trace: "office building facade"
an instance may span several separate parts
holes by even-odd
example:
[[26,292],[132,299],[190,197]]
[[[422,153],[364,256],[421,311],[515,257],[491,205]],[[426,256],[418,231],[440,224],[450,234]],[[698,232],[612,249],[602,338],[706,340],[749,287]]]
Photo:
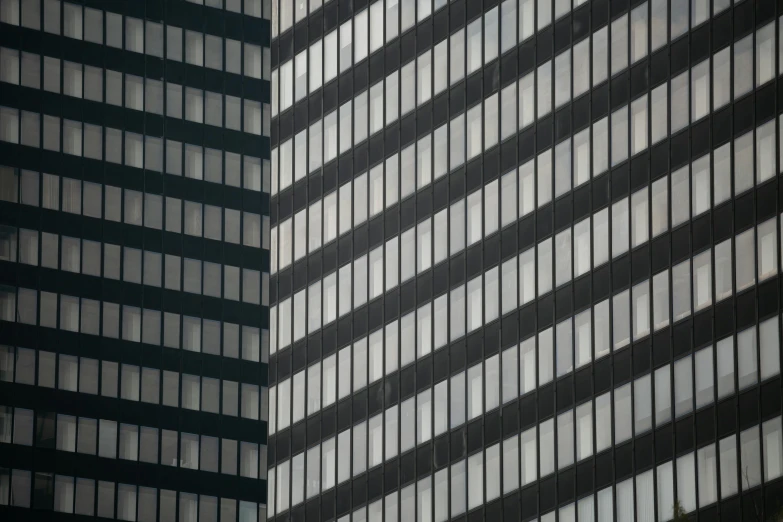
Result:
[[406,521],[667,521],[681,511],[702,520],[767,520],[780,511],[782,462],[780,351],[781,167],[780,142],[781,3],[720,0],[502,0],[279,0],[273,17],[272,202],[269,493],[269,520]]
[[88,520],[255,522],[266,519],[266,489],[269,321],[270,82],[271,2],[231,0],[120,2],[41,0],[0,0],[0,520]]

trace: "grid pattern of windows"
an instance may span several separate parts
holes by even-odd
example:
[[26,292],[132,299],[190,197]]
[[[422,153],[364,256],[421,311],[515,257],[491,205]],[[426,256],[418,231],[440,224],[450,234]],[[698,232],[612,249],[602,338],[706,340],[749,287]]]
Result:
[[33,428],[36,418],[39,426],[50,424],[55,419],[54,448],[60,451],[98,456],[104,458],[136,461],[239,476],[254,479],[265,474],[266,456],[265,451],[259,452],[259,444],[167,430],[118,422],[112,420],[96,419],[44,412],[35,412],[30,410],[0,406],[0,422],[6,430],[0,436],[0,441],[19,445],[48,447],[52,440],[34,439]]
[[771,516],[783,508],[780,414],[782,209],[780,201],[783,131],[777,99],[783,67],[783,15],[778,4],[731,0],[638,0],[633,2],[564,0],[369,0],[278,0],[273,7],[270,191],[269,512],[273,520],[396,521],[670,521],[678,508],[698,519],[727,520]]
[[[740,391],[760,382],[757,355],[770,366],[761,369],[761,380],[777,377],[780,370],[780,347],[775,335],[780,325],[776,317],[754,327],[737,333],[735,346],[732,337],[719,341],[716,348],[706,347],[639,377],[574,408],[559,412],[555,417],[539,422],[538,433],[541,448],[552,448],[558,443],[557,462],[553,450],[542,451],[536,472],[537,451],[521,455],[522,481],[517,477],[505,477],[514,487],[504,486],[504,492],[524,486],[606,450],[712,404],[716,396],[724,397],[735,392],[735,378]],[[335,456],[333,439],[321,442],[321,461],[328,458],[353,467],[343,472],[332,464],[319,464],[319,450],[316,446],[306,452],[306,466],[325,465],[323,492],[336,484],[334,478],[326,476],[337,471],[337,485],[401,454],[500,406],[502,392],[509,395],[517,385],[516,347],[491,357],[481,364],[472,367],[422,392],[335,436],[338,443]],[[520,346],[520,363],[518,368],[522,386],[536,386],[528,381],[535,372],[535,343],[527,341]],[[536,427],[519,435],[524,440],[529,440],[535,449]],[[538,364],[539,377],[546,372],[551,363]],[[288,411],[302,411],[304,407],[294,404],[279,412]],[[714,359],[720,371],[716,387],[713,371]],[[454,398],[455,390],[466,392],[467,400]],[[307,499],[321,492],[317,489],[307,487]],[[291,465],[305,457],[304,453],[291,458]],[[292,491],[293,498],[304,499],[301,491]],[[320,394],[318,390],[308,396],[308,407],[312,402],[312,396]],[[516,444],[516,436],[502,443]],[[502,360],[504,369],[502,382],[499,369]],[[326,401],[329,393],[325,388],[322,396]],[[280,382],[280,390],[291,384]],[[352,438],[355,443],[352,452],[349,442]],[[734,360],[738,361],[736,376],[734,370]],[[503,403],[514,397],[504,396]],[[654,380],[655,398],[651,393]],[[291,487],[298,485],[294,477]],[[508,362],[516,363],[506,369]],[[278,467],[289,464],[277,462]],[[532,457],[534,463],[525,462]]]
[[[538,333],[537,340],[530,338],[519,363],[527,367],[519,374],[530,376],[520,388],[523,394],[535,388],[534,369],[538,368],[538,387],[630,344],[644,338],[713,304],[712,273],[716,274],[716,302],[731,297],[734,292],[731,287],[732,265],[738,293],[754,283],[753,266],[754,251],[744,256],[742,244],[753,237],[753,229],[734,237],[735,253],[731,254],[731,239],[655,275],[596,304],[592,310],[587,309]],[[348,362],[340,365],[340,380],[346,384],[339,397],[347,395],[352,374],[355,392],[430,353],[440,348],[447,343],[447,326],[451,324],[451,341],[497,318],[497,307],[487,307],[495,313],[484,318],[473,311],[481,310],[482,288],[481,280],[477,279],[457,289],[435,301],[435,318],[430,303],[353,344],[353,352],[366,354],[351,367],[351,346],[339,350],[339,358]],[[759,225],[756,231],[761,250],[770,249],[766,254],[760,251],[757,260],[757,271],[765,280],[778,274],[775,218]],[[324,359],[323,395],[325,408],[334,402],[337,377],[335,368],[336,355]],[[499,295],[493,284],[498,275],[496,270],[485,273],[484,293],[497,301]],[[290,384],[287,380],[280,383],[287,392],[280,394],[279,411],[288,419]],[[301,376],[300,387],[294,386],[294,404],[304,400],[304,371],[293,376],[294,382]],[[316,404],[321,383],[308,378]],[[288,427],[288,420],[276,427],[273,415],[269,433]],[[308,369],[308,375],[321,373],[318,363]],[[321,408],[308,407],[308,415]],[[765,270],[764,264],[775,268]]]
[[129,521],[149,522],[177,520],[187,520],[257,522],[266,521],[265,505],[242,500],[175,491],[166,489],[69,476],[61,474],[16,469],[0,468],[0,505],[24,508],[47,509],[60,513]]
[[[162,405],[256,420],[267,418],[267,400],[259,395],[266,392],[254,384],[221,379],[219,373],[207,372],[202,376],[157,369],[109,360],[102,360],[18,347],[0,346],[0,373],[2,381],[134,401]],[[252,354],[244,353],[246,359],[252,360]]]
[[[69,213],[142,227],[216,240],[260,249],[264,237],[263,247],[268,249],[268,217],[216,205],[205,205],[200,202],[183,200],[173,197],[97,183],[67,177],[0,166],[0,179],[3,183],[0,200]],[[54,259],[47,259],[50,264]]]
[[[41,30],[42,24],[44,32],[164,59],[164,29],[165,33],[165,59],[259,79],[269,80],[270,61],[262,59],[262,48],[267,55],[269,49],[259,45],[166,24],[87,7],[57,0],[5,0],[0,22],[34,30]],[[43,70],[45,75],[55,72]],[[260,34],[250,37],[259,38]]]
[[[673,518],[675,498],[685,512],[710,506],[717,502],[781,477],[781,417],[776,417],[736,434],[725,437],[696,451],[689,452],[646,471],[618,482],[614,487],[603,488],[574,502],[544,514],[538,520],[542,522],[589,520],[613,521],[656,520],[664,522]],[[441,522],[460,515],[486,502],[490,502],[507,493],[509,481],[513,484],[510,489],[515,489],[518,478],[513,478],[519,471],[522,477],[535,472],[537,452],[554,451],[554,443],[551,439],[553,427],[551,420],[548,426],[542,425],[541,430],[550,440],[537,440],[535,433],[524,433],[519,436],[522,446],[513,438],[488,447],[481,452],[455,463],[432,476],[424,477],[404,488],[338,519],[341,522],[392,519],[399,513],[407,513],[420,519]],[[740,483],[737,478],[738,469],[744,469],[748,479]],[[760,458],[762,444],[767,452],[763,462]],[[518,463],[516,456],[519,450],[524,454]],[[503,489],[499,475],[502,465]]]
[[[700,108],[696,102],[710,99],[710,58],[646,93],[592,124],[592,129],[586,129],[538,154],[534,170],[538,175],[537,194],[531,194],[537,207],[544,205],[601,174],[629,157],[638,154],[691,123],[695,123],[709,114],[709,103]],[[485,100],[387,159],[369,172],[381,192],[368,195],[366,187],[358,193],[354,205],[366,208],[368,199],[371,216],[407,197],[470,160],[484,150],[490,149],[506,138],[534,122],[534,72]],[[302,131],[273,150],[273,193],[278,190],[275,180],[279,167],[280,191],[322,166],[332,160],[338,155],[338,136],[347,136],[349,140],[345,147],[350,147],[351,126],[365,128],[367,112],[353,110],[353,124],[350,118],[338,120],[336,111],[310,127]],[[745,54],[736,59],[753,61],[752,34],[712,56],[713,75],[720,85],[724,83],[731,51]],[[774,79],[774,57],[761,42],[757,48],[757,59],[773,72],[757,76],[756,88]],[[713,111],[732,101],[732,94],[728,91],[715,93]],[[756,36],[774,42],[774,22],[758,30]],[[747,94],[753,84],[749,84],[741,90],[735,89],[733,95],[735,99]],[[688,119],[688,96],[693,98],[695,108]],[[350,101],[338,110],[350,116]],[[355,131],[353,145],[358,145],[356,136],[366,137],[366,132]],[[500,137],[497,130],[499,110],[502,115]],[[369,173],[362,173],[354,180],[355,184]],[[342,141],[339,152],[344,152]],[[366,219],[366,209],[361,219]]]
[[[0,70],[0,81],[37,89],[41,88],[41,58],[44,64],[43,90],[98,102],[104,102],[104,82],[106,98],[105,102],[112,105],[157,114],[163,114],[165,88],[165,115],[171,117],[196,122],[259,135],[262,129],[261,102],[180,85],[176,83],[162,81],[72,62],[26,52],[0,47],[0,56],[3,60],[3,66]],[[264,109],[264,135],[269,137],[269,106]]]
[[261,522],[267,520],[267,491],[270,323],[271,57],[272,0],[214,0],[100,4],[47,0],[0,0],[0,92],[0,367],[0,511],[9,519],[42,518],[55,521],[81,517],[147,522]]
[[[718,483],[721,491],[720,499],[730,498],[740,491],[748,491],[767,481],[771,482],[783,476],[781,416],[779,416],[664,463],[635,477],[637,485],[636,510],[634,510],[633,477],[616,484],[612,498],[612,486],[557,509],[561,520],[575,521],[577,509],[580,519],[608,521],[645,520],[671,521],[675,497],[683,509],[690,511],[718,502]],[[537,469],[549,474],[554,468],[554,460],[549,458],[557,449],[583,451],[585,439],[593,436],[591,432],[563,435],[562,430],[574,427],[573,412],[567,412],[534,428],[490,446],[437,472],[361,508],[339,520],[380,520],[399,511],[408,512],[422,519],[443,522],[515,490],[536,480]],[[335,471],[334,440],[324,442],[330,452],[319,460],[317,454],[308,456],[307,472],[303,460],[287,462],[269,472],[269,484],[301,473],[313,478],[316,490],[321,481],[331,487],[335,480],[318,476],[318,467],[327,466],[330,474]],[[591,411],[583,408],[575,421],[584,428],[589,426]],[[287,495],[270,499],[270,506],[288,510]],[[609,411],[596,411],[596,415],[606,415],[601,420],[609,423],[611,418],[611,403],[604,398],[601,403]],[[291,491],[291,503],[302,503],[302,491]],[[542,522],[555,520],[555,511],[540,516]],[[621,399],[620,407],[631,408],[629,399]],[[672,476],[674,467],[679,479],[675,490]],[[762,443],[765,451],[764,461],[760,460]],[[742,483],[737,478],[738,470],[742,470]],[[307,497],[312,494],[308,480]],[[555,425],[559,434],[555,440]],[[654,516],[657,503],[658,517]],[[657,487],[653,486],[656,475]]]
[[[59,269],[72,272],[181,291],[256,304],[260,304],[261,273],[255,270],[177,256],[106,243],[102,243],[82,239],[26,229],[13,230],[9,228],[4,228],[3,251],[0,259],[32,265],[39,265],[40,251],[40,266],[57,269],[59,259]],[[263,305],[268,305],[268,294],[264,293]]]
[[256,191],[261,191],[261,160],[257,158],[227,152],[224,171],[223,153],[219,150],[165,139],[61,118],[0,106],[0,141],[29,146],[55,152],[109,162],[156,172],[164,172],[164,155],[165,157],[165,173],[240,187],[240,167],[244,166],[244,188]]
[[[722,146],[711,155],[706,155],[639,190],[548,238],[521,254],[518,262],[509,258],[499,267],[504,277],[502,295],[496,290],[488,299],[493,305],[493,318],[498,314],[496,301],[502,298],[501,311],[505,313],[546,294],[590,271],[701,215],[729,199],[733,177],[735,197],[774,177],[775,144],[776,122],[772,120],[757,129],[755,135],[758,168],[754,170],[752,161],[754,132],[749,132]],[[340,287],[333,297],[346,295],[347,303],[339,302],[339,317],[392,289],[450,257],[454,257],[517,219],[517,196],[519,196],[519,219],[523,218],[534,209],[527,202],[536,179],[532,161],[484,186],[482,190],[476,191],[379,246],[338,270],[293,295],[294,302],[312,295],[320,296],[323,288]],[[279,259],[287,265],[292,262],[291,247],[294,243],[293,262],[305,255],[304,241],[297,241],[297,233],[305,234],[309,223],[318,225],[321,216],[306,215],[307,210],[302,210],[291,220],[284,221],[272,231],[272,237],[280,240]],[[324,198],[324,216],[336,218],[337,197]],[[290,300],[279,294],[280,308],[290,307]],[[317,322],[307,324],[307,334],[322,326]],[[342,292],[342,284],[353,287],[353,303],[350,293]],[[294,331],[293,341],[305,336],[305,330]],[[324,302],[324,309],[334,308],[337,302]],[[340,203],[352,204],[350,198],[343,198],[340,189]],[[290,330],[290,324],[280,324],[281,331]],[[734,172],[730,168],[732,151],[734,158]],[[515,291],[519,277],[519,301]],[[323,229],[336,229],[326,222]],[[491,277],[496,281],[498,277],[496,268]],[[555,260],[554,275],[551,268],[553,255]],[[324,314],[324,318],[337,319],[331,314]],[[710,169],[711,158],[716,168]],[[321,303],[310,301],[317,308]],[[372,288],[368,297],[368,283]],[[283,349],[287,345],[272,348]]]
[[[612,75],[630,67],[647,56],[647,33],[654,28],[660,31],[661,25],[648,22],[648,2],[633,8],[630,15],[632,22],[629,29],[628,14],[597,31],[520,78],[517,82],[484,99],[494,127],[500,122],[502,137],[506,137],[518,125],[520,130],[585,93],[591,86],[598,86],[607,80],[609,72],[606,62],[609,27],[615,40],[611,53]],[[403,67],[354,97],[354,146],[367,138],[367,107],[369,102],[369,136],[403,117],[417,106],[423,104],[466,77],[465,61],[456,59],[450,64],[446,57],[448,51],[464,53],[466,29],[460,29],[432,49],[427,50]],[[294,59],[279,66],[281,78],[280,111],[291,105],[290,94],[296,92],[296,102],[308,92],[284,87],[296,84],[303,86],[307,84],[307,57],[305,50]],[[757,76],[757,81],[768,81],[774,73],[774,23],[760,30],[756,50],[763,69]],[[517,0],[506,0],[501,7],[496,7],[484,14],[485,44],[498,40],[497,22],[498,10],[507,4],[511,10]],[[478,18],[467,27],[469,53],[482,42],[482,19]],[[736,58],[753,60],[752,35],[739,41],[733,50]],[[328,63],[323,67],[319,65],[323,43],[319,41],[309,47],[310,59],[316,71],[335,70]],[[701,63],[692,80],[703,88],[709,88],[709,59]],[[498,58],[496,46],[494,52],[476,55],[476,64],[467,63],[469,75],[482,65]],[[725,74],[728,60],[732,50],[731,46],[713,59],[713,69]],[[320,129],[333,124],[330,114],[310,126],[310,132],[317,136]],[[623,53],[621,43],[627,44],[629,32],[634,40],[633,58],[629,63],[627,52]],[[665,30],[653,38],[653,52],[668,42]],[[311,93],[332,77],[315,78],[311,76],[309,83]],[[717,108],[727,102],[728,91],[719,91],[714,103]],[[548,90],[554,87],[554,93],[539,94],[539,100],[534,100],[535,92],[545,86]],[[666,5],[659,1],[652,6],[654,19],[662,15],[656,12]],[[336,51],[326,50],[323,60],[335,59]],[[747,82],[734,95],[745,94],[752,84]],[[415,98],[399,97],[400,92],[416,92]],[[320,165],[320,158],[314,158],[310,164],[310,170]],[[709,108],[709,96],[699,96],[705,107]],[[503,106],[502,119],[497,111],[499,99]],[[281,190],[286,187],[282,173]],[[703,108],[695,111],[694,117],[703,112]],[[351,124],[340,119],[340,126]],[[491,136],[485,133],[484,140],[490,141]],[[325,163],[332,159],[328,154],[324,158]],[[282,147],[287,144],[281,136]],[[572,70],[572,62],[579,65]],[[288,164],[281,163],[281,167],[288,168]]]

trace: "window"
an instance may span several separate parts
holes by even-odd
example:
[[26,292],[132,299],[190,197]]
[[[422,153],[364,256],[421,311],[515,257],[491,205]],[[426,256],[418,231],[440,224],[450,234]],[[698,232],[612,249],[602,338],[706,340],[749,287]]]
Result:
[[555,146],[555,197],[558,197],[571,189],[572,183],[572,170],[571,166],[572,156],[571,151],[572,147],[571,140],[566,140]]
[[[754,229],[750,229],[736,236],[735,241],[735,253],[736,291],[739,292],[751,286],[755,283],[755,266],[753,238]],[[761,250],[761,244],[758,249]]]
[[432,75],[432,69],[433,65],[432,60],[432,55],[431,51],[427,51],[418,56],[417,61],[417,75],[416,102],[418,106],[428,101],[432,96],[432,86],[433,82]]
[[[555,471],[555,451],[554,428],[554,418],[539,424],[539,444],[540,474],[541,478]],[[529,456],[526,453],[525,457]],[[525,434],[523,433],[523,439]]]
[[484,503],[484,490],[483,486],[484,472],[483,452],[478,452],[467,459],[468,479],[468,510]]
[[519,128],[525,128],[535,120],[535,113],[534,96],[535,94],[534,71],[519,79],[518,92],[518,124]]
[[773,218],[757,226],[757,254],[758,272],[759,280],[763,280],[773,276],[777,273],[777,235],[776,231],[777,227],[777,219]]
[[691,113],[691,121],[695,122],[708,114],[710,110],[709,101],[710,77],[709,60],[705,60],[691,69],[691,98],[692,102]]
[[614,424],[615,444],[618,444],[628,439],[632,436],[632,422],[633,418],[631,414],[631,384],[629,383],[614,390]]
[[537,91],[538,96],[537,103],[537,117],[541,118],[547,114],[552,110],[552,99],[551,95],[552,79],[552,62],[548,61],[536,69]]
[[448,235],[447,229],[448,225],[448,219],[447,215],[448,209],[444,209],[437,213],[434,218],[433,232],[434,250],[434,256],[433,263],[436,264],[444,260],[448,257],[447,249]]
[[693,407],[693,369],[691,355],[674,362],[674,396],[675,416],[679,417],[692,411]]
[[688,70],[671,80],[671,133],[675,133],[687,125],[688,125],[690,113],[689,108],[689,97]]
[[637,436],[652,428],[653,419],[652,414],[651,376],[646,375],[637,379],[633,382],[634,404],[634,432]]
[[577,435],[576,444],[576,458],[579,462],[593,454],[593,416],[592,403],[588,402],[576,408],[576,431]]
[[[718,448],[721,469],[720,478],[722,498],[726,498],[737,492],[737,470],[736,435],[732,435],[719,441]],[[715,447],[712,445],[700,451],[699,458],[699,472],[700,484],[703,471],[707,476],[706,489],[700,488],[700,500],[702,491],[706,497],[711,498],[715,501],[715,487],[714,480],[718,478],[715,475]],[[711,474],[715,479],[709,480]]]
[[755,327],[752,327],[737,334],[737,363],[739,388],[742,389],[756,383],[758,379],[757,346]]
[[[751,34],[734,43],[733,47],[734,75],[734,98],[738,99],[752,89],[754,76],[753,71],[754,62],[753,57],[753,34]],[[763,67],[758,73],[757,79],[761,79],[765,75],[769,74],[767,67]],[[758,61],[758,65],[762,65],[763,58],[759,56]]]
[[481,103],[467,110],[466,117],[467,158],[469,160],[478,155],[482,149],[482,128]]
[[740,433],[740,458],[742,473],[742,483],[743,489],[749,489],[754,487],[761,483],[761,476],[762,472],[760,458],[759,427],[755,426]]
[[693,287],[694,309],[700,310],[708,306],[712,303],[712,274],[711,251],[707,250],[693,258]]
[[[624,15],[614,20],[611,25],[611,71],[612,75],[628,67],[628,16]],[[636,51],[636,46],[634,45],[634,51]]]
[[558,440],[557,444],[558,452],[558,469],[561,469],[574,463],[575,444],[574,437],[574,421],[573,410],[569,410],[557,416],[557,422]]
[[571,92],[572,70],[571,53],[566,51],[556,57],[554,66],[555,98],[555,107],[559,107],[572,99]]
[[675,322],[691,314],[691,261],[687,260],[672,267],[672,289],[673,293],[672,300],[673,304],[672,315]]
[[481,275],[468,282],[467,287],[467,331],[470,332],[478,328],[483,324],[482,310],[482,286]]
[[764,380],[772,376],[777,375],[780,371],[779,342],[778,333],[778,318],[774,317],[759,324],[760,363],[761,380]]
[[668,365],[655,371],[654,375],[655,383],[655,425],[657,427],[671,420],[671,383],[670,385],[671,373],[670,366]]
[[538,454],[537,449],[536,428],[534,427],[524,432],[520,435],[521,459],[521,480],[523,486],[537,479],[537,458]]
[[322,361],[323,375],[323,391],[322,393],[323,407],[328,406],[335,402],[337,394],[337,378],[336,355],[329,356]]
[[552,238],[540,242],[537,246],[537,260],[538,276],[537,280],[538,286],[538,295],[540,296],[552,290]]
[[[412,227],[408,230],[402,233],[399,240],[400,246],[400,282],[404,282],[414,276],[416,267],[415,260],[415,235],[416,229]],[[390,256],[387,253],[387,270],[391,269],[396,272],[397,268],[391,260]]]
[[[318,453],[319,447],[317,446],[307,451],[307,470],[305,476],[304,465],[304,452],[293,459],[292,464],[294,470],[292,503],[296,504],[302,501],[302,495],[304,492],[302,489],[302,482],[306,483],[306,494],[307,498],[320,492],[320,459]],[[270,492],[274,489],[271,485],[274,479],[274,473],[270,469]],[[281,484],[281,487],[286,487],[288,484]]]
[[[609,235],[609,208],[596,212],[593,217],[593,238],[594,242],[593,249],[593,266],[597,267],[608,261],[609,255],[609,243],[608,239]],[[617,208],[618,212],[622,211],[622,205],[618,203]],[[618,234],[622,233],[617,225]],[[616,225],[613,224],[613,232]]]
[[553,332],[551,327],[538,334],[538,385],[541,385],[552,380],[554,372],[554,359]]
[[612,305],[613,313],[613,337],[614,343],[613,345],[615,350],[619,349],[630,343],[630,328],[629,291],[626,290],[614,296]]
[[555,249],[554,256],[556,265],[555,268],[555,286],[558,287],[563,284],[572,280],[572,268],[571,264],[572,254],[572,238],[571,229],[568,228],[557,234],[554,241]]
[[763,466],[764,477],[765,481],[769,481],[779,477],[783,474],[783,442],[781,422],[781,418],[777,417],[763,423],[762,428],[763,450],[764,459]]
[[756,61],[755,65],[756,75],[755,79],[757,87],[771,80],[775,75],[775,51],[774,47],[775,37],[775,30],[774,23],[770,23],[756,31],[756,42],[755,57]]
[[[310,67],[309,86],[309,91],[312,92],[319,88],[322,84],[323,80],[322,54],[323,50],[323,40],[320,40],[310,45],[309,50]],[[300,59],[297,55],[297,73],[299,77],[301,77],[300,66],[305,69],[305,74],[307,69],[306,59]]]
[[518,290],[517,277],[517,258],[512,258],[502,264],[501,269],[502,280],[501,311],[504,314],[516,308],[518,304],[517,295]]
[[730,57],[731,47],[728,47],[713,55],[712,64],[713,62],[713,78],[712,85],[713,105],[714,109],[718,109],[730,101],[731,91],[731,70]]
[[645,281],[633,287],[632,295],[633,317],[633,336],[634,340],[640,339],[650,333],[650,309],[649,286],[649,281]]
[[632,102],[631,107],[631,154],[634,155],[643,150],[647,147],[648,141],[647,134],[648,116],[647,97],[646,95]]
[[556,366],[557,376],[559,377],[573,370],[573,336],[571,319],[570,318],[556,325]]
[[[592,37],[593,53],[592,61],[593,77],[593,87],[606,80],[608,73],[608,65],[607,61],[609,56],[608,39],[608,27],[605,27],[593,33]],[[618,53],[621,52],[618,44]]]
[[650,97],[650,121],[651,125],[650,144],[656,143],[668,135],[668,94],[667,87],[666,83],[652,90]]
[[[74,481],[73,477],[67,477],[56,474],[54,484],[54,511],[69,513],[73,513],[74,487]],[[38,477],[36,477],[36,490],[37,486]]]

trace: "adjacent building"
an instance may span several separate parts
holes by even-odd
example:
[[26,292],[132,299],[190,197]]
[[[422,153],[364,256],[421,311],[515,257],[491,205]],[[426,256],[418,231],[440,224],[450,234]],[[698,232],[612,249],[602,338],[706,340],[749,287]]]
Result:
[[271,2],[259,0],[121,1],[0,0],[0,520],[86,520],[95,518],[151,522],[254,522],[266,520],[266,489],[269,323]]
[[781,2],[742,0],[276,0],[272,23],[271,304],[268,517],[277,521],[668,521],[681,510],[703,521],[769,520],[780,512],[783,495],[783,429],[781,425],[781,103]]

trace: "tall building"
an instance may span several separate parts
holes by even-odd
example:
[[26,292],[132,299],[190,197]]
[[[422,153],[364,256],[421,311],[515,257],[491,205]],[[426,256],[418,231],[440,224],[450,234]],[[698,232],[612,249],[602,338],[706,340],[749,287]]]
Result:
[[266,520],[266,488],[269,324],[271,0],[123,1],[0,0],[0,520],[86,520],[94,518],[150,522],[256,522]]
[[783,495],[783,429],[781,425],[781,146],[783,3],[771,0],[275,0],[272,47],[272,220],[269,488],[268,518],[289,521],[667,521],[681,510],[709,521],[769,520],[780,512]]

